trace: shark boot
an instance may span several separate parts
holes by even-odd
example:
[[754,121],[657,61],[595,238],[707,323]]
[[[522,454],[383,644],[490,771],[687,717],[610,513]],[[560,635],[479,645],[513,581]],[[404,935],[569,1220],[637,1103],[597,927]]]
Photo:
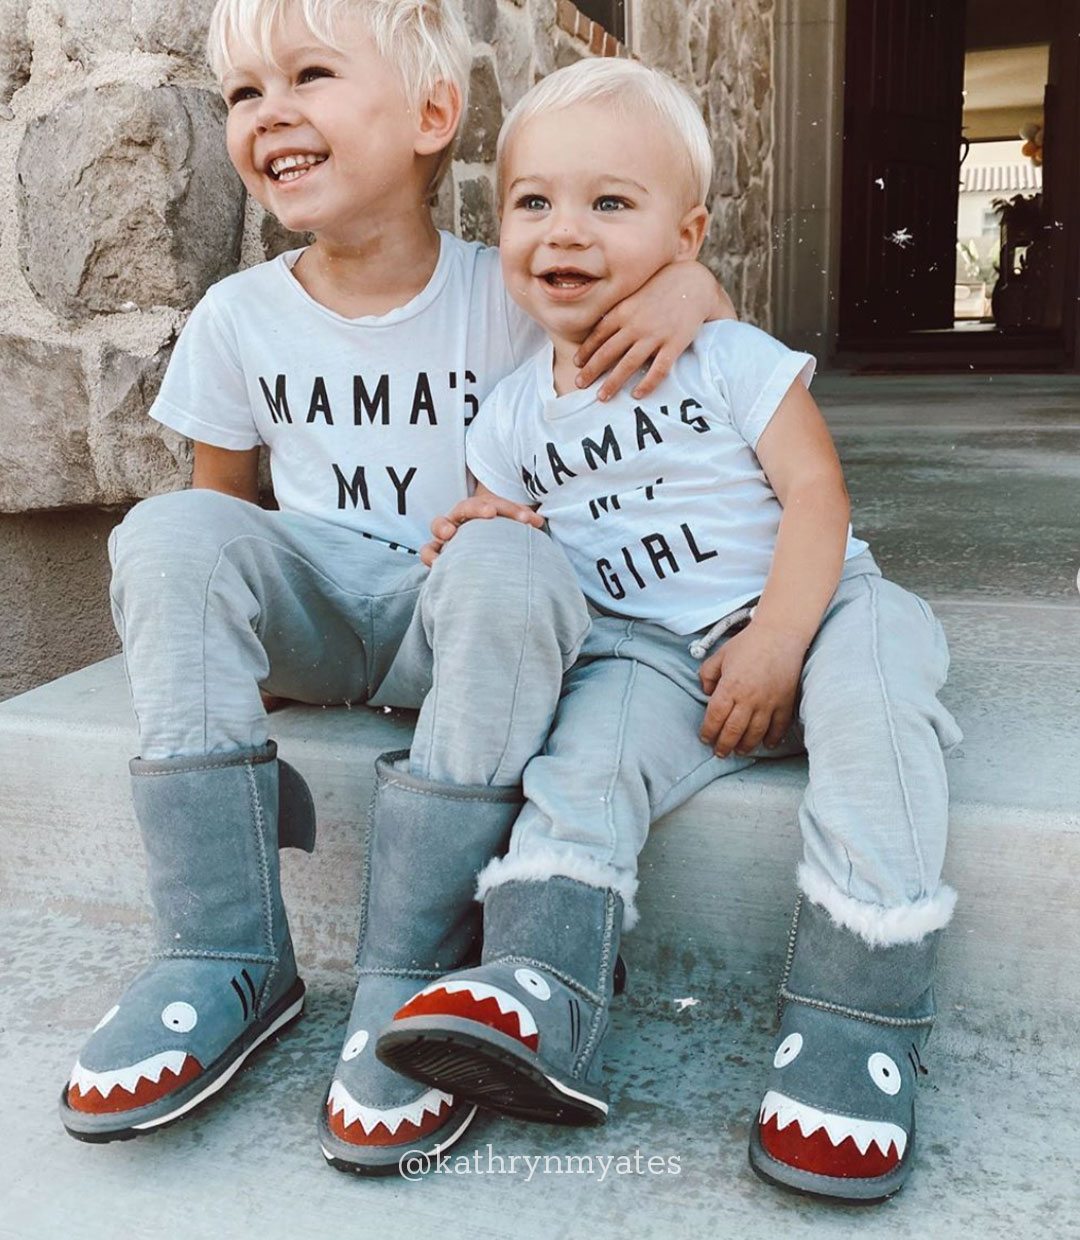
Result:
[[358,983],[342,1047],[319,1117],[320,1142],[327,1161],[338,1170],[374,1175],[397,1172],[402,1154],[436,1154],[460,1138],[475,1114],[476,1107],[447,1090],[423,1087],[392,1070],[375,1057],[376,1033],[419,985],[479,957],[481,910],[473,898],[477,873],[492,856],[503,851],[521,805],[520,787],[448,785],[420,778],[397,766],[408,759],[408,751],[384,755],[376,762],[376,786],[367,826],[357,962]]
[[481,966],[458,971],[427,986],[401,1007],[378,1039],[377,1054],[384,1062],[439,1089],[451,1090],[474,1102],[509,1115],[567,1125],[604,1123],[609,1107],[601,1069],[601,1048],[608,1028],[623,917],[623,900],[615,891],[558,875],[549,878],[507,881],[488,889],[484,905],[484,946]]
[[915,1086],[923,1068],[920,1054],[934,1019],[932,972],[941,929],[932,930],[911,941],[871,947],[865,938],[838,924],[823,907],[800,895],[796,908],[779,996],[781,1019],[770,1079],[751,1132],[749,1158],[755,1172],[772,1183],[807,1194],[844,1201],[869,1202],[885,1199],[900,1190],[911,1170],[915,1141]]
[[228,754],[131,763],[133,795],[147,858],[154,922],[155,954],[86,1041],[60,1100],[60,1118],[70,1135],[90,1143],[132,1138],[179,1119],[223,1087],[258,1046],[301,1014],[305,988],[298,975],[279,885],[279,846],[313,850],[316,823],[310,793],[298,773],[277,758],[273,740],[262,747]]

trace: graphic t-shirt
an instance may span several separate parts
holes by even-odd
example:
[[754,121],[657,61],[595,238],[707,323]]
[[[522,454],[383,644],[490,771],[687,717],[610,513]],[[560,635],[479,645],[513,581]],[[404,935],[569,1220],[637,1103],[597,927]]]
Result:
[[235,451],[267,444],[275,493],[280,509],[320,517],[414,551],[429,539],[429,522],[467,494],[463,433],[489,390],[542,342],[542,332],[505,293],[496,250],[440,233],[440,255],[429,283],[412,301],[383,315],[347,319],[310,298],[291,271],[302,249],[230,276],[211,288],[193,311],[178,341],[151,416],[192,439]]
[[[599,385],[560,397],[554,393],[550,342],[495,388],[471,426],[467,441],[468,466],[478,481],[504,497],[537,507],[574,566],[585,595],[607,612],[653,621],[678,634],[696,632],[762,593],[769,571],[782,510],[755,454],[755,445],[795,379],[810,383],[815,364],[811,355],[793,352],[757,328],[740,322],[707,323],[655,393],[637,402],[625,390],[605,404],[595,400]],[[848,531],[847,558],[867,548]]]

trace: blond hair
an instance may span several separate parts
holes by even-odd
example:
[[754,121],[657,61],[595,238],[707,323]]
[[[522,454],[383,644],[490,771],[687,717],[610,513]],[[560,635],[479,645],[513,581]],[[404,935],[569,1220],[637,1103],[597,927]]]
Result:
[[709,195],[713,172],[713,154],[708,132],[698,105],[676,81],[665,74],[635,61],[613,58],[586,59],[554,72],[543,79],[522,97],[505,120],[499,136],[496,155],[498,184],[502,187],[505,157],[514,134],[528,120],[581,103],[606,102],[637,115],[644,111],[667,128],[679,147],[685,167],[688,195],[693,206],[704,205]]
[[[218,0],[210,20],[207,43],[208,61],[219,83],[232,66],[229,47],[238,44],[253,48],[267,63],[273,63],[272,46],[275,28],[288,13],[296,12],[317,40],[339,51],[342,26],[350,20],[360,20],[369,32],[380,55],[398,74],[410,105],[420,109],[441,81],[455,86],[465,111],[473,50],[458,0]],[[436,182],[449,164],[449,145],[437,171]]]

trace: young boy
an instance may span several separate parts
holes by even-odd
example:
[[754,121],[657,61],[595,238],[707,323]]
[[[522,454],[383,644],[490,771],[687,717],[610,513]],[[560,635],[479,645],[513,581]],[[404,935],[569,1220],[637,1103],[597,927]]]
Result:
[[[502,268],[513,297],[546,329],[550,341],[493,391],[469,431],[467,463],[492,503],[534,504],[569,559],[593,608],[593,626],[568,677],[546,750],[524,769],[525,807],[514,825],[509,852],[482,872],[483,963],[430,984],[401,1009],[378,1040],[378,1057],[404,1072],[511,1114],[566,1123],[601,1122],[609,1110],[599,1068],[620,933],[635,921],[636,860],[651,822],[719,776],[806,745],[812,774],[799,816],[804,842],[799,901],[780,993],[783,1011],[773,1071],[751,1139],[752,1165],[770,1180],[829,1197],[867,1199],[896,1192],[911,1167],[916,1056],[932,1021],[931,960],[955,897],[940,881],[947,811],[942,747],[958,740],[957,727],[935,697],[947,671],[942,630],[922,601],[882,578],[865,544],[852,537],[844,479],[825,424],[806,388],[815,364],[748,324],[708,324],[648,401],[624,394],[607,405],[574,386],[573,352],[595,318],[667,263],[694,260],[704,237],[712,157],[697,107],[672,81],[635,63],[584,62],[552,75],[525,96],[506,121],[499,148]],[[463,512],[435,523],[426,561],[455,547]]]
[[[401,1148],[433,1149],[458,1137],[476,1109],[445,1092],[420,1088],[381,1065],[365,1042],[420,983],[470,959],[479,925],[470,900],[477,869],[502,849],[521,805],[520,774],[549,731],[563,672],[573,663],[590,621],[572,573],[554,543],[523,521],[476,523],[459,553],[429,577],[416,554],[433,516],[467,495],[463,430],[486,392],[539,342],[536,330],[504,295],[494,253],[435,231],[429,206],[460,117],[472,52],[460,12],[449,0],[220,0],[211,20],[210,53],[228,105],[228,153],[249,192],[287,226],[315,234],[313,245],[223,280],[196,307],[179,341],[152,415],[196,440],[194,489],[140,503],[113,535],[113,601],[139,726],[139,756],[130,766],[156,918],[157,952],[86,1042],[60,1102],[61,1120],[74,1136],[95,1142],[134,1136],[177,1119],[222,1087],[252,1050],[298,1015],[304,1002],[279,887],[278,846],[313,847],[313,803],[301,778],[277,758],[259,690],[311,703],[366,702],[421,708],[411,752],[380,758],[365,854],[357,996],[320,1118],[322,1147],[333,1164],[358,1171],[393,1170]],[[681,349],[722,296],[705,269],[676,266],[598,333],[605,364],[628,346],[631,374],[645,353]],[[256,506],[258,445],[268,446],[279,513]]]

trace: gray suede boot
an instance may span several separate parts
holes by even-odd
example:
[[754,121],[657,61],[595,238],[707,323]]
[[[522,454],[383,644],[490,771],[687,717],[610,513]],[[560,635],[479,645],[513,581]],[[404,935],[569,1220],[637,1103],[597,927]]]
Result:
[[297,971],[279,885],[279,847],[294,846],[312,851],[315,834],[314,808],[307,786],[296,772],[278,759],[273,741],[262,747],[221,756],[131,762],[134,801],[147,858],[154,922],[155,955],[85,1042],[60,1101],[60,1118],[71,1136],[96,1143],[133,1137],[179,1118],[223,1087],[256,1047],[301,1014],[305,991]]
[[376,786],[367,828],[357,964],[358,983],[343,1045],[318,1121],[324,1157],[335,1168],[365,1174],[394,1173],[403,1154],[437,1153],[460,1138],[475,1114],[476,1107],[445,1090],[421,1087],[376,1060],[374,1043],[377,1032],[420,984],[479,957],[481,912],[473,897],[477,873],[494,855],[503,851],[522,803],[520,787],[456,786],[420,779],[395,765],[407,763],[408,751],[380,756],[376,764]]
[[607,1092],[602,1082],[601,1047],[607,1033],[623,913],[623,901],[614,890],[590,886],[565,876],[509,881],[488,890],[484,905],[484,943],[482,965],[444,977],[411,998],[378,1037],[377,1056],[402,1072],[505,1114],[563,1124],[603,1124],[608,1112]]
[[940,930],[925,934],[918,941],[872,948],[862,937],[836,924],[826,910],[801,895],[796,907],[780,995],[781,1020],[770,1080],[751,1133],[749,1155],[753,1169],[768,1181],[806,1193],[841,1200],[866,1202],[883,1199],[899,1191],[911,1170],[915,1141],[915,1085],[923,1069],[920,1053],[934,1020],[932,976]]

